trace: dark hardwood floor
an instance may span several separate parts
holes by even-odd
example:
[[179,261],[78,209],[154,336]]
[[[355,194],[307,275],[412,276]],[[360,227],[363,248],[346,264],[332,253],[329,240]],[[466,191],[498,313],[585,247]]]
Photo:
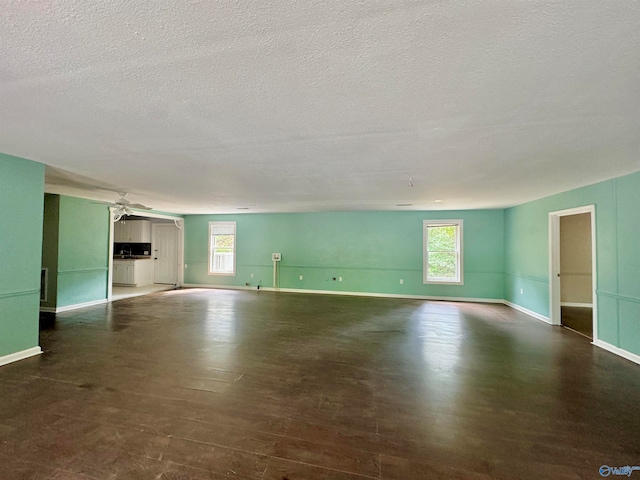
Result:
[[600,466],[640,465],[640,366],[595,347],[566,329],[551,327],[505,306],[390,299],[193,289],[164,292],[61,314],[44,322],[40,340],[45,354],[0,368],[0,479],[265,479],[269,480],[366,479],[597,479]]
[[561,306],[561,319],[562,325],[571,329],[591,339],[593,338],[593,309],[584,307],[575,307]]

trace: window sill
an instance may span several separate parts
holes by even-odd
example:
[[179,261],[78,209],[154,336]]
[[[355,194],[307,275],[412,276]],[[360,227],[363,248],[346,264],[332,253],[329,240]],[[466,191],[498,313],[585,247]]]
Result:
[[439,281],[433,280],[435,281],[429,281],[423,280],[423,284],[428,285],[445,285],[460,286],[464,285],[464,281]]

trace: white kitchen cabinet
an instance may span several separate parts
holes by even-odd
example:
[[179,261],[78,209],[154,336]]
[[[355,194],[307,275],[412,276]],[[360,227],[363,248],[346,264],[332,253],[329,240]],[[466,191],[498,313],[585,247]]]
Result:
[[139,243],[151,243],[151,222],[146,220],[140,220],[131,222],[132,226],[132,242]]
[[131,233],[130,222],[125,222],[119,221],[114,224],[114,242],[122,243],[123,242],[130,242]]
[[123,221],[119,221],[114,224],[114,242],[121,243],[151,243],[151,222],[147,220],[128,220]]
[[112,283],[120,285],[137,286],[149,285],[153,283],[153,271],[154,265],[152,259],[132,260],[126,260],[114,259],[113,264]]
[[113,265],[113,278],[112,282],[115,284],[129,285],[133,284],[133,275],[134,269],[132,261],[118,260],[114,260]]

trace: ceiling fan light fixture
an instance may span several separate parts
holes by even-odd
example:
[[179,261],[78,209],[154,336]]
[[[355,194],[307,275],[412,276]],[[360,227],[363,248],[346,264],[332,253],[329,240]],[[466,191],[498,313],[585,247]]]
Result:
[[141,204],[132,204],[126,197],[128,192],[119,192],[120,198],[115,202],[110,204],[106,203],[113,208],[113,218],[114,222],[121,220],[124,216],[133,215],[133,208],[137,209],[146,210],[152,210],[151,208]]

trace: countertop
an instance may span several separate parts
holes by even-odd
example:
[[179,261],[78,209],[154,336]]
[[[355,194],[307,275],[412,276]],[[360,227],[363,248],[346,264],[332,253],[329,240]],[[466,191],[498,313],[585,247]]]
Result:
[[112,260],[142,260],[151,259],[151,256],[144,256],[138,255],[140,256],[132,255],[134,256],[118,255],[114,255]]

